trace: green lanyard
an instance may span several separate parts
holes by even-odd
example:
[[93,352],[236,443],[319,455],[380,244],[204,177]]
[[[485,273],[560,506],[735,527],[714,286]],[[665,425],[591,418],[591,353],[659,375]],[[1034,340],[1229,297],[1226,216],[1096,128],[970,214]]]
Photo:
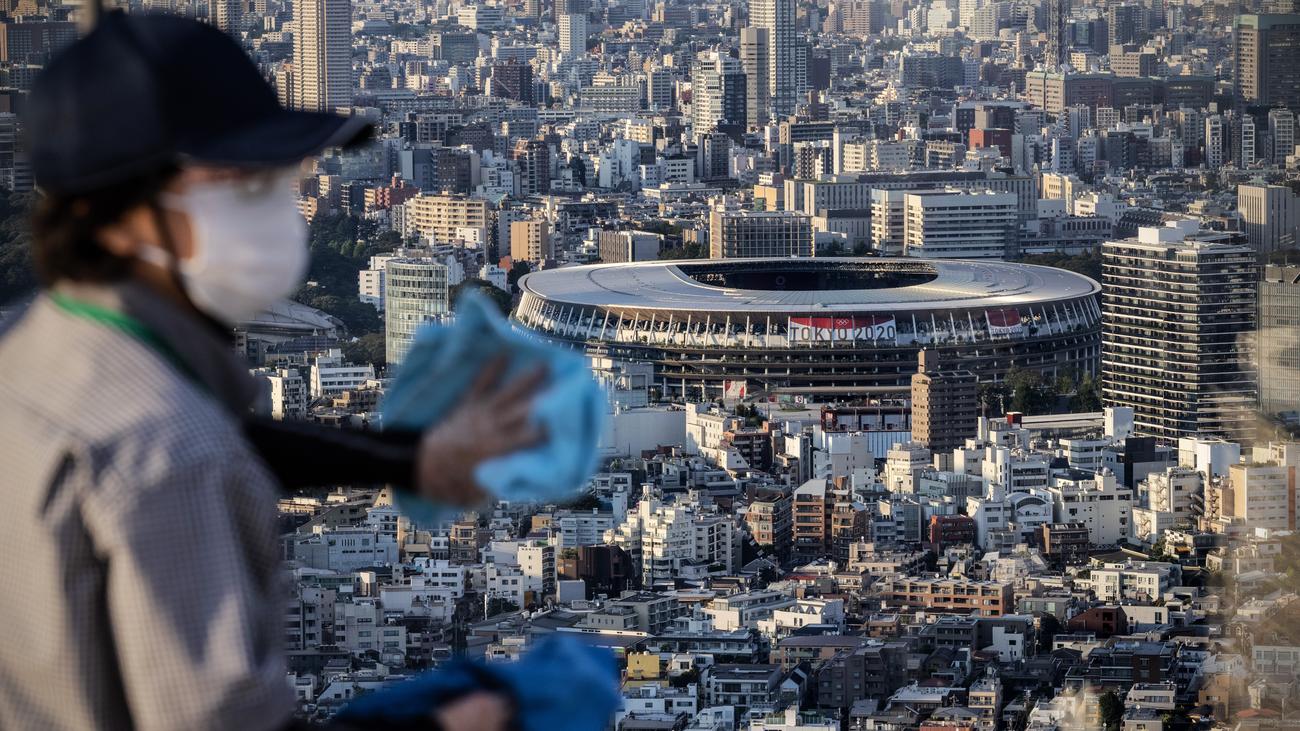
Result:
[[118,311],[69,297],[58,292],[49,292],[49,297],[54,304],[68,314],[99,324],[126,334],[150,348],[170,363],[185,376],[201,387],[207,390],[195,371],[184,361],[173,347],[145,324],[137,319]]

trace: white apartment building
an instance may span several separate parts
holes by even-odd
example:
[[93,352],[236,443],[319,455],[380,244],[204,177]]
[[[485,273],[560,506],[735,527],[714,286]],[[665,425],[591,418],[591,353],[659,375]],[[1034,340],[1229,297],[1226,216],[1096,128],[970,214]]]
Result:
[[1130,528],[1130,516],[1133,505],[1133,490],[1118,484],[1113,472],[1087,473],[1075,470],[1055,471],[1048,489],[1054,504],[1055,520],[1060,523],[1083,523],[1088,529],[1090,542],[1097,546],[1117,545],[1129,536]]
[[1230,466],[1228,473],[1232,499],[1230,517],[1234,523],[1240,523],[1248,530],[1264,529],[1275,530],[1296,530],[1296,467],[1276,464],[1243,463]]
[[388,261],[397,257],[391,254],[371,255],[368,268],[358,271],[358,298],[361,302],[372,305],[382,313],[384,305],[384,292],[385,266]]
[[1137,601],[1149,602],[1161,597],[1168,590],[1181,582],[1181,568],[1176,564],[1146,561],[1131,561],[1116,563],[1108,563],[1091,571],[1090,578],[1093,590],[1098,600],[1104,602]]
[[255,372],[267,381],[269,388],[269,411],[271,418],[279,420],[305,418],[309,401],[308,383],[297,368],[279,368],[275,369],[265,369]]
[[1152,474],[1138,486],[1140,502],[1153,510],[1172,514],[1175,521],[1180,522],[1193,519],[1195,515],[1194,510],[1203,497],[1204,479],[1201,473],[1190,467],[1177,466],[1168,468],[1164,472]]
[[723,572],[731,572],[736,568],[738,532],[731,518],[697,511],[692,505],[664,504],[656,496],[648,495],[629,511],[626,520],[605,534],[604,543],[616,545],[628,552],[641,574],[643,584],[649,586],[657,582],[671,581],[689,567],[696,570],[714,567]]
[[311,362],[310,379],[310,394],[313,399],[339,395],[345,391],[360,388],[376,378],[373,364],[360,365],[347,363],[340,349],[330,349],[327,353],[314,357]]

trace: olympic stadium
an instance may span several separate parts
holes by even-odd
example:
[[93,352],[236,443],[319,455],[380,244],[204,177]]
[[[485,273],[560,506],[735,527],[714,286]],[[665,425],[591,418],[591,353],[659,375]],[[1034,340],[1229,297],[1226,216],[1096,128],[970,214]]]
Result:
[[1063,372],[1095,373],[1100,353],[1099,284],[1085,276],[1054,268],[997,261],[933,260],[910,258],[765,258],[600,264],[539,271],[521,278],[522,298],[513,315],[516,322],[536,333],[615,360],[653,362],[657,388],[665,397],[686,399],[791,394],[830,400],[877,396],[908,391],[920,348],[936,349],[986,380],[998,380],[1013,367],[1036,370],[1051,378]]

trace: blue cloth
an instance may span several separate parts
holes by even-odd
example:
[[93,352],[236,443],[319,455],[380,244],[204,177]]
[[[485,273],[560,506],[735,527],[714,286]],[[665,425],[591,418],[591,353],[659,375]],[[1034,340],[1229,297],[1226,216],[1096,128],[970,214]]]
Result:
[[420,675],[409,681],[362,696],[349,704],[340,712],[338,719],[374,726],[397,725],[423,718],[442,705],[477,690],[504,691],[514,698],[518,728],[522,731],[604,731],[621,702],[618,669],[613,656],[608,650],[587,645],[572,637],[556,634],[541,642],[516,663],[476,664],[466,660],[455,661],[444,668]]
[[[503,378],[507,380],[540,364],[546,368],[546,379],[533,401],[532,417],[545,431],[545,439],[535,447],[483,462],[474,473],[479,484],[499,500],[542,501],[563,499],[584,487],[597,465],[599,440],[605,414],[605,395],[590,374],[581,355],[515,331],[485,296],[471,292],[460,298],[454,325],[432,325],[419,332],[403,361],[384,403],[383,419],[386,426],[423,430],[446,415],[472,386],[478,375],[495,357],[505,354],[508,364]],[[396,507],[415,523],[430,526],[443,515],[437,507],[399,491]]]

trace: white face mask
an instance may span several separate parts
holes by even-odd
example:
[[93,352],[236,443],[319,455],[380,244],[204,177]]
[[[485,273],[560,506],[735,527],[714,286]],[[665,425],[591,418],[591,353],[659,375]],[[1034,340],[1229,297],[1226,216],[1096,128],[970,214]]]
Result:
[[[189,258],[180,260],[178,269],[191,304],[209,316],[229,326],[243,322],[294,291],[304,276],[308,267],[307,226],[297,206],[288,175],[278,175],[258,186],[242,180],[206,182],[192,185],[182,194],[164,194],[161,205],[188,215],[193,251]],[[139,252],[142,259],[163,267],[170,267],[173,256],[159,247],[146,246]]]

